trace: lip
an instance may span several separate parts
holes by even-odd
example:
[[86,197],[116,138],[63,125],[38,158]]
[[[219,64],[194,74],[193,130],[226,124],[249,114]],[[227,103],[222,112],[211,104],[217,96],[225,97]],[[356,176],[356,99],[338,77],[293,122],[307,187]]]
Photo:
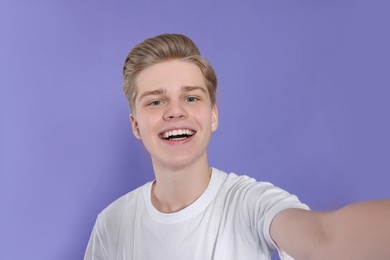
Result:
[[[192,140],[195,135],[196,135],[197,131],[190,127],[178,126],[180,127],[174,127],[165,129],[162,131],[158,133],[158,135],[159,139],[165,143],[170,144],[183,144],[188,142]],[[189,130],[193,132],[194,134],[184,139],[180,140],[170,140],[162,138],[163,134],[168,131],[178,130],[182,130],[184,129]]]
[[177,130],[183,130],[183,129],[192,131],[195,135],[197,132],[197,131],[190,127],[172,127],[174,128],[169,128],[165,129],[162,131],[158,133],[158,135],[161,139],[161,137],[165,132]]
[[173,145],[174,144],[184,144],[190,142],[194,137],[196,133],[194,134],[193,135],[181,140],[169,140],[161,138],[159,139],[163,142],[167,144]]

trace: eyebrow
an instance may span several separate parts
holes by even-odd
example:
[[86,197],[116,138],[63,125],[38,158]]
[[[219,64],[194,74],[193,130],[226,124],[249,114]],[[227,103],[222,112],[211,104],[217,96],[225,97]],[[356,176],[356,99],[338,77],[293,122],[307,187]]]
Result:
[[160,95],[166,93],[166,90],[161,88],[158,89],[150,91],[145,91],[147,92],[142,93],[142,95],[140,95],[139,100],[140,100],[147,96],[154,95]]
[[[140,100],[148,96],[155,95],[161,95],[166,93],[166,89],[160,88],[155,90],[149,91],[145,91],[147,92],[142,93],[138,99],[139,100]],[[199,90],[206,94],[207,94],[207,90],[206,92],[205,88],[198,86],[182,86],[181,89],[182,92],[189,92],[197,90]]]
[[182,92],[189,92],[197,90],[201,90],[203,93],[207,94],[207,92],[203,87],[197,86],[182,86],[181,88]]

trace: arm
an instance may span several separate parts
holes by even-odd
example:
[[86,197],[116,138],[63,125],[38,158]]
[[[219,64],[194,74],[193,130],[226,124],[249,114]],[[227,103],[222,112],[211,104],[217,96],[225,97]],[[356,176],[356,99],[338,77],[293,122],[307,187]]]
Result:
[[342,259],[367,260],[365,259],[377,260],[388,259],[390,255],[390,200],[382,200],[353,204],[335,211],[325,212],[321,212],[307,211],[299,209],[290,209],[280,212],[274,219],[271,226],[271,235],[278,247],[297,259],[311,259],[315,260],[330,259]]

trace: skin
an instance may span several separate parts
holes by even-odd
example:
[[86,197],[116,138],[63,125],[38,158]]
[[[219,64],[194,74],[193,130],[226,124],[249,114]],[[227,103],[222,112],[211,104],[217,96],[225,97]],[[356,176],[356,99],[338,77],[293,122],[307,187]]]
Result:
[[390,200],[379,200],[352,204],[335,211],[324,212],[308,211],[297,209],[290,209],[283,211],[275,217],[271,226],[271,236],[281,249],[287,252],[296,259],[308,259],[325,260],[329,259],[378,260],[389,259],[390,253]]
[[[172,60],[153,65],[144,70],[138,75],[136,80],[137,92],[134,113],[130,115],[134,136],[143,142],[151,157],[156,178],[155,182],[152,188],[152,203],[160,212],[169,213],[179,211],[194,202],[206,189],[210,179],[211,170],[207,158],[207,148],[212,132],[217,130],[218,124],[218,114],[217,107],[211,103],[202,73],[196,65],[187,62],[176,60]],[[270,228],[271,236],[278,246],[296,259],[333,259],[376,260],[389,259],[390,251],[390,200],[382,200],[353,204],[335,211],[321,212],[296,209],[288,209],[281,212],[274,218]],[[190,129],[196,133],[191,137],[181,141],[168,141],[161,138],[161,132],[174,129]]]
[[[212,132],[218,128],[218,114],[217,107],[211,103],[203,75],[198,67],[191,63],[177,60],[173,60],[149,66],[139,74],[136,79],[137,94],[135,104],[135,112],[130,117],[134,136],[141,140],[150,154],[156,178],[152,191],[152,202],[157,209],[166,213],[174,212],[184,208],[196,200],[207,187],[211,171],[208,164],[207,155],[207,148]],[[196,132],[192,137],[182,141],[172,142],[164,140],[160,137],[162,132],[175,129],[190,129]]]

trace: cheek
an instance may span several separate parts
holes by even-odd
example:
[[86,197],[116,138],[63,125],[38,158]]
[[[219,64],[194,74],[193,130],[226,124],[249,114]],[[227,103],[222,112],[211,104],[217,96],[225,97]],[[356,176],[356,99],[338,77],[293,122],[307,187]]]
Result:
[[139,130],[141,133],[145,133],[153,131],[153,126],[157,125],[156,124],[155,119],[153,116],[154,115],[148,115],[144,114],[139,117],[143,119],[138,121],[138,126]]
[[210,110],[202,110],[204,111],[199,111],[197,112],[198,118],[198,120],[204,124],[211,129],[212,122],[213,120],[212,118],[212,114]]
[[146,122],[140,121],[138,123],[138,128],[141,133],[144,133],[148,131],[148,126]]

